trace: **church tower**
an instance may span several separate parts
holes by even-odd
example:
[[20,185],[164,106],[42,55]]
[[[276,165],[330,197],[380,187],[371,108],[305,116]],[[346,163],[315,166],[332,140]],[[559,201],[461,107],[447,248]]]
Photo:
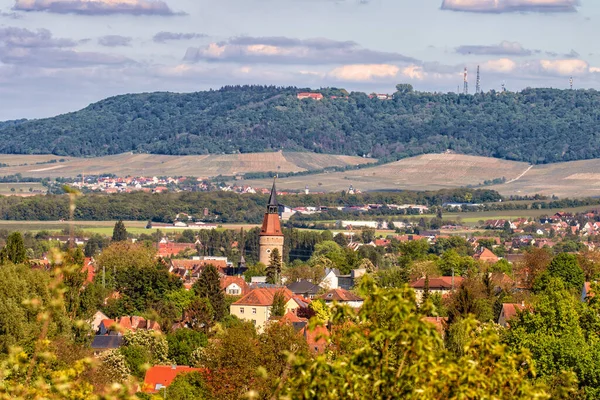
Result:
[[273,250],[277,248],[281,257],[283,254],[284,236],[281,227],[279,217],[279,207],[276,196],[276,187],[274,181],[272,188],[267,207],[267,211],[264,216],[263,222],[260,234],[259,245],[259,261],[268,266],[270,262],[270,257]]

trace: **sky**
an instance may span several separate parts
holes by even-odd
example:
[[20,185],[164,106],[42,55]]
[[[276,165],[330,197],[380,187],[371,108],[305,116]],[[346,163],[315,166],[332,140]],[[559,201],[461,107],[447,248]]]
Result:
[[224,85],[261,84],[318,88],[331,86],[367,92],[393,93],[397,83],[411,83],[416,90],[444,92],[462,90],[464,67],[468,69],[469,91],[474,93],[477,65],[481,72],[481,86],[484,91],[501,89],[503,83],[509,91],[537,87],[568,88],[572,76],[574,88],[600,88],[600,51],[594,45],[600,34],[600,1],[596,0],[91,0],[0,0],[0,120],[47,117],[78,110],[93,102],[119,94],[159,91],[189,92],[218,88]]

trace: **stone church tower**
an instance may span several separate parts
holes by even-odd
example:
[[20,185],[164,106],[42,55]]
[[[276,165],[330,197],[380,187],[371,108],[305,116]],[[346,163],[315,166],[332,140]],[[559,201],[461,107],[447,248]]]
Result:
[[281,227],[279,217],[279,206],[277,202],[275,182],[274,181],[272,188],[267,207],[267,211],[264,216],[263,222],[260,234],[259,245],[259,261],[268,266],[270,263],[270,256],[273,250],[277,248],[281,257],[283,256],[284,236]]

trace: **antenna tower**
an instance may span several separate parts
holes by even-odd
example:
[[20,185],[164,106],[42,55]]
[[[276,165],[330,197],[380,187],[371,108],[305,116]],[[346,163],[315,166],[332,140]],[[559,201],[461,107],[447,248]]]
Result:
[[468,93],[468,74],[467,67],[465,67],[464,72],[464,83],[463,92],[466,96]]
[[571,76],[569,80],[570,85],[570,89],[573,90],[573,77]]
[[480,94],[481,93],[480,78],[480,68],[478,64],[477,69],[476,87],[476,94]]

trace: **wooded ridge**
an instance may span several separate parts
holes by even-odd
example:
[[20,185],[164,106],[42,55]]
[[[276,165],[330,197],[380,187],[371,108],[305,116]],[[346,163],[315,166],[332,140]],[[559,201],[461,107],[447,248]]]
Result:
[[320,89],[324,100],[297,99],[297,94],[308,89],[285,88],[270,86],[231,86],[216,90],[183,94],[161,92],[123,95],[109,98],[93,104],[79,111],[45,119],[0,122],[0,153],[99,156],[130,151],[161,154],[245,153],[284,150],[371,156],[377,158],[397,159],[427,153],[446,151],[529,162],[535,164],[587,159],[600,157],[600,128],[600,91],[589,90],[526,89],[520,92],[490,92],[474,95],[468,95],[416,92],[408,85],[400,85],[392,100],[380,100],[359,92],[349,93],[336,89]]

